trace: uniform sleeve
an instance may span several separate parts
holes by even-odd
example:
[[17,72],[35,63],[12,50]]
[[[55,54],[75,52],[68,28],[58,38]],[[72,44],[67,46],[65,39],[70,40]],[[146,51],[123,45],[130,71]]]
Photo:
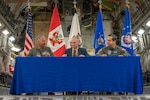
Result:
[[124,51],[123,56],[130,56],[130,55],[126,50],[122,50]]
[[83,55],[88,56],[89,56],[89,55],[86,49],[84,49],[85,51],[84,50],[85,54]]
[[33,55],[34,53],[34,49],[30,49],[28,55],[26,56],[35,56]]
[[96,56],[100,56],[107,53],[104,52],[104,49],[100,49],[96,55]]
[[126,56],[130,56],[130,55],[126,50],[126,49],[120,47],[120,55]]
[[49,47],[47,47],[47,52],[51,53],[50,54],[50,56],[54,56],[54,55]]

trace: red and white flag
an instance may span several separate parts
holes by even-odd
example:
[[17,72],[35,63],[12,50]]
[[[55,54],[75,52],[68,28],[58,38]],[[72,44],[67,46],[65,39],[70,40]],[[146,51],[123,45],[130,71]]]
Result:
[[71,28],[68,41],[67,46],[67,48],[70,48],[70,42],[73,36],[74,38],[74,36],[77,37],[79,40],[81,48],[82,46],[82,40],[81,35],[80,26],[79,22],[78,15],[79,14],[75,13],[72,20]]
[[47,46],[49,46],[54,54],[54,56],[62,56],[64,53],[66,49],[64,38],[62,28],[60,21],[58,10],[57,5],[55,5],[55,8],[54,8],[50,24],[49,31]]

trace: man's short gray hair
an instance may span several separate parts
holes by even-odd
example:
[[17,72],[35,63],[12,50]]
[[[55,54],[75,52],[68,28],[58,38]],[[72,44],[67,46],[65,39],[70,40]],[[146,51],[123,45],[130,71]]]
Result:
[[41,37],[45,36],[44,37],[46,36],[42,34],[38,34],[35,38],[35,41],[38,41]]

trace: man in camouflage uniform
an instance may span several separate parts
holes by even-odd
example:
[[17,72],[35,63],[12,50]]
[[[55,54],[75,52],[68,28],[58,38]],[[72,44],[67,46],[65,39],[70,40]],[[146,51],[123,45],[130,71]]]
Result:
[[111,34],[107,36],[107,46],[99,50],[99,52],[95,55],[100,56],[130,56],[128,52],[124,49],[120,47],[116,44],[117,37],[113,34]]
[[35,40],[36,40],[36,46],[34,48],[30,49],[29,54],[26,56],[53,56],[53,54],[50,48],[46,46],[46,37],[43,35],[41,34],[37,36]]

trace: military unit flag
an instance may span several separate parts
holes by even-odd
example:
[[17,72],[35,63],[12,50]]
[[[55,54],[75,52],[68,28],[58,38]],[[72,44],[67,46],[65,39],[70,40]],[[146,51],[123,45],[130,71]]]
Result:
[[100,49],[106,46],[105,42],[105,38],[103,25],[103,21],[102,14],[101,6],[100,4],[100,9],[98,11],[98,15],[96,25],[96,27],[94,35],[94,43],[93,41],[94,45],[95,53],[96,55]]
[[131,26],[130,15],[129,6],[130,5],[126,4],[126,11],[125,15],[123,28],[122,32],[121,43],[121,47],[125,49],[131,56],[134,56],[133,44],[132,37]]

